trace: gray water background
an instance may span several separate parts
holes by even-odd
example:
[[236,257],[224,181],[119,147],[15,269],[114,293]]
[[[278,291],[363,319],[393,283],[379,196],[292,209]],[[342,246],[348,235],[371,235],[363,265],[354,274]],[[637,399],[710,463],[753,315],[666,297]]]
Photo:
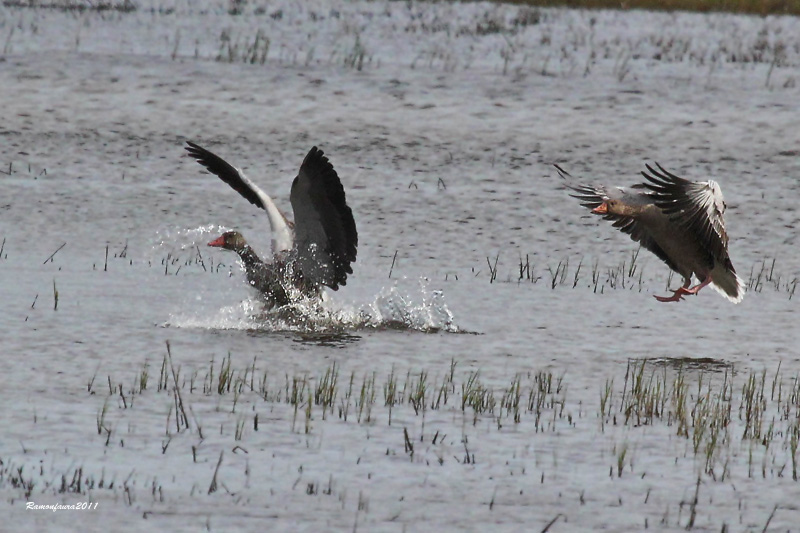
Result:
[[[396,25],[403,9],[392,3],[394,22],[380,23],[380,5],[345,6],[338,19],[308,41],[336,33],[328,48],[304,46],[291,21],[311,18],[284,5],[285,19],[234,18],[221,9],[207,13],[80,15],[2,8],[3,32],[17,25],[0,65],[0,171],[0,273],[4,384],[0,392],[6,420],[5,454],[19,441],[32,445],[27,423],[35,410],[61,428],[36,446],[47,450],[49,438],[78,445],[85,437],[68,429],[74,416],[93,425],[98,403],[87,403],[86,386],[92,376],[132,376],[145,360],[159,363],[169,340],[176,360],[190,368],[230,354],[244,363],[256,357],[275,375],[319,372],[334,360],[348,373],[419,369],[441,376],[455,360],[461,369],[478,369],[489,383],[504,384],[516,373],[542,369],[564,376],[575,396],[593,404],[605,378],[622,375],[630,359],[691,360],[748,371],[800,373],[798,296],[789,298],[800,271],[796,229],[800,148],[797,37],[794,20],[631,13],[586,13],[549,11],[550,45],[541,40],[544,24],[510,35],[516,56],[504,62],[502,39],[474,34],[459,38],[419,30],[419,41]],[[352,279],[327,302],[340,319],[320,329],[290,330],[249,317],[253,297],[233,256],[203,246],[223,228],[238,228],[264,249],[269,241],[265,216],[183,154],[184,140],[199,142],[243,169],[286,210],[290,183],[304,154],[314,144],[325,150],[341,177],[359,229],[359,249]],[[731,259],[745,281],[775,269],[736,306],[709,290],[678,304],[658,304],[651,295],[665,294],[669,269],[645,251],[638,256],[639,273],[612,289],[607,274],[636,253],[636,244],[582,208],[564,190],[551,164],[556,163],[588,181],[625,185],[636,182],[644,164],[656,161],[687,179],[716,179],[725,193]],[[747,43],[750,28],[768,27],[770,41],[788,39],[784,61],[706,64],[690,58],[661,61],[636,55],[637,31],[670,34],[671,23],[687,20],[692,28],[736,28],[730,41]],[[274,29],[270,60],[263,64],[216,61],[220,26],[249,38],[260,26]],[[559,35],[577,35],[576,19],[586,28],[615,28],[623,39],[606,38],[592,64],[587,47],[560,48]],[[362,71],[344,64],[354,45],[347,15],[370,53]],[[467,28],[499,9],[480,4],[463,10]],[[568,261],[566,280],[551,289],[552,272]],[[519,278],[519,262],[528,260],[536,282]],[[596,291],[590,275],[595,263],[601,280]],[[572,279],[579,262],[583,267],[575,288]],[[441,55],[430,51],[440,37]]]

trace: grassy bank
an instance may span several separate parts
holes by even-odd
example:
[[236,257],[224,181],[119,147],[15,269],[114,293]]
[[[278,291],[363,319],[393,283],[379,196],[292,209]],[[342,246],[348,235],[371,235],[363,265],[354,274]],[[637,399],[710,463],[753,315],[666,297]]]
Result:
[[800,1],[796,0],[666,0],[662,1],[654,0],[521,0],[517,1],[508,0],[512,3],[544,7],[563,7],[593,9],[638,9],[668,11],[680,10],[684,11],[749,13],[763,15],[773,14],[790,15],[800,15]]

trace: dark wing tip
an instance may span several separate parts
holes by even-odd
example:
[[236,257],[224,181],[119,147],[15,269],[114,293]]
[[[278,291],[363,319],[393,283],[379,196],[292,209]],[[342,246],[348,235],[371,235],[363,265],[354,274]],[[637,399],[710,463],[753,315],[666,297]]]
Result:
[[571,174],[562,168],[557,164],[553,164],[553,165],[557,170],[559,174],[559,176],[563,179],[567,179],[572,177]]
[[316,172],[323,173],[332,172],[336,175],[335,171],[328,158],[324,155],[324,151],[315,146],[313,146],[306,155],[301,166],[301,170],[306,169],[310,172]]
[[191,157],[192,156],[199,163],[215,174],[219,172],[219,168],[221,165],[217,162],[223,160],[208,150],[191,141],[186,141],[185,149]]
[[183,147],[189,154],[198,159],[201,159],[210,155],[215,156],[212,152],[191,141],[186,141],[186,146]]
[[594,187],[583,184],[577,184],[575,185],[567,183],[565,186],[573,192],[569,192],[569,196],[577,199],[582,207],[593,209],[599,206],[603,203],[603,194]]
[[191,141],[186,141],[186,146],[183,147],[188,153],[188,154],[197,159],[201,159],[202,154],[207,151],[195,143]]
[[682,178],[681,178],[674,174],[668,171],[662,166],[657,162],[653,162],[658,168],[661,172],[661,173],[674,180],[679,181],[687,181]]
[[666,179],[664,175],[653,169],[653,168],[650,164],[646,163],[645,164],[647,171],[640,171],[641,175],[650,183],[645,184],[650,188],[652,188],[651,183],[660,186],[665,186]]
[[557,164],[552,165],[557,169],[560,178],[564,181],[563,186],[571,191],[568,195],[579,200],[582,206],[592,209],[600,205],[603,201],[601,191],[596,187],[580,183],[575,183],[573,177],[565,170]]
[[682,190],[692,183],[691,181],[680,177],[667,170],[657,162],[654,163],[658,170],[647,164],[644,164],[648,172],[641,171],[641,174],[651,183],[646,183],[647,187],[657,192],[674,192]]
[[238,170],[229,163],[220,157],[206,149],[190,141],[186,141],[185,149],[196,161],[210,172],[218,177],[251,203],[260,208],[265,209],[265,205],[257,192],[245,180]]

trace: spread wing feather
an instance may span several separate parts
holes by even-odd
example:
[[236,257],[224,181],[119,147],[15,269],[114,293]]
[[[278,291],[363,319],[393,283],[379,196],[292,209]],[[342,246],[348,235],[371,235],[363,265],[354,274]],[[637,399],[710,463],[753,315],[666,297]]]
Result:
[[323,151],[314,146],[306,156],[292,185],[290,200],[293,208],[295,219],[295,246],[293,252],[302,275],[310,281],[326,285],[334,290],[346,283],[347,275],[353,272],[351,265],[356,259],[358,239],[355,222],[350,208],[347,204],[344,189],[336,172]]
[[251,181],[247,178],[241,170],[227,162],[215,154],[192,142],[187,141],[186,151],[208,170],[230,186],[243,197],[256,206],[262,209],[266,209],[266,204],[263,199],[264,193]]
[[654,203],[674,222],[686,229],[688,233],[695,235],[702,247],[710,251],[717,260],[733,270],[728,254],[728,236],[724,227],[723,214],[725,210],[725,204],[720,188],[713,179],[706,182],[693,182],[674,175],[656,163],[657,170],[646,164],[647,172],[641,172],[648,181],[645,185],[651,191]]

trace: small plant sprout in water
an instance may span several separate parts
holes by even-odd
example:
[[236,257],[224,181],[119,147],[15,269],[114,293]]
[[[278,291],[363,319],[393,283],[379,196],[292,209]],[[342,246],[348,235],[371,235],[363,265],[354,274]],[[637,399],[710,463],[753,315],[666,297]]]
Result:
[[[634,290],[641,292],[645,291],[647,280],[644,274],[645,270],[640,258],[640,247],[630,252],[628,256],[612,265],[601,266],[599,258],[591,261],[591,282],[588,281],[587,268],[583,265],[589,262],[582,256],[572,261],[570,257],[563,258],[554,263],[546,264],[544,276],[535,274],[535,265],[531,263],[530,255],[519,253],[515,274],[505,277],[507,282],[515,282],[529,281],[534,284],[544,278],[552,291],[563,286],[574,289],[590,288],[594,293],[602,294],[607,290]],[[503,265],[500,260],[500,255],[498,252],[493,258],[486,256],[490,284],[503,279],[501,275]],[[667,287],[672,281],[671,273],[667,269]],[[472,271],[483,272],[474,268]]]
[[751,268],[746,286],[748,291],[759,293],[763,291],[765,287],[770,287],[776,291],[785,293],[790,301],[793,297],[797,286],[798,280],[797,276],[792,277],[782,274],[776,270],[776,257],[762,259],[760,263],[754,264]]
[[628,452],[628,443],[624,443],[618,447],[616,455],[617,459],[616,464],[617,477],[622,477],[622,473],[625,466],[625,463]]

